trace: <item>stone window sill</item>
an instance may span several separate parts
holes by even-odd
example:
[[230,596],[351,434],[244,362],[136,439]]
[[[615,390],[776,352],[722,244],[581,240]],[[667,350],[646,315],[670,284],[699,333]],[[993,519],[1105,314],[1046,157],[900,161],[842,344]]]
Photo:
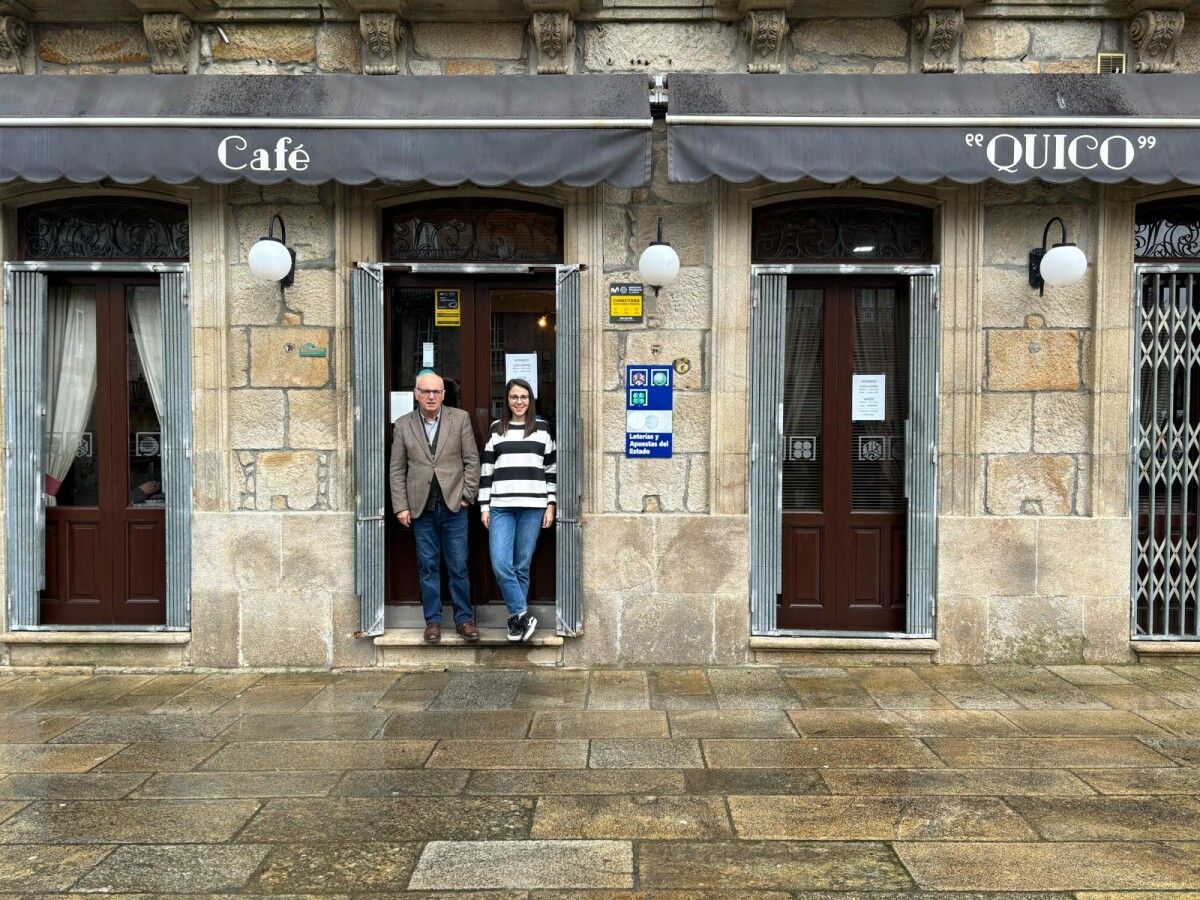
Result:
[[49,645],[68,644],[110,645],[180,645],[190,643],[190,632],[137,631],[57,631],[39,630],[37,631],[13,631],[0,633],[0,643],[13,644]]
[[1131,641],[1132,649],[1140,656],[1193,656],[1200,657],[1200,641]]
[[481,640],[474,644],[469,644],[450,627],[443,626],[441,641],[436,644],[426,644],[423,639],[423,628],[399,628],[387,629],[384,634],[374,638],[374,645],[380,647],[427,647],[431,649],[451,647],[555,647],[562,646],[564,642],[562,637],[551,632],[537,631],[528,643],[510,643],[507,639],[506,628],[480,628]]
[[938,651],[940,645],[936,639],[918,638],[860,638],[836,636],[830,637],[787,636],[751,636],[748,644],[752,650],[775,650],[852,651],[902,653],[927,654]]

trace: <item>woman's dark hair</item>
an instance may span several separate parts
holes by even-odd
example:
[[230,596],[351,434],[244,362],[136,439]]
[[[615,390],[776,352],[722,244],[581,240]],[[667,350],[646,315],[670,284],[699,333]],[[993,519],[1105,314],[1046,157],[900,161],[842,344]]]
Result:
[[513,386],[524,389],[530,397],[524,419],[524,435],[529,436],[537,430],[536,401],[533,390],[528,382],[523,379],[515,378],[508,381],[505,387],[499,429],[499,433],[503,435],[508,431],[512,417],[512,411],[507,398]]

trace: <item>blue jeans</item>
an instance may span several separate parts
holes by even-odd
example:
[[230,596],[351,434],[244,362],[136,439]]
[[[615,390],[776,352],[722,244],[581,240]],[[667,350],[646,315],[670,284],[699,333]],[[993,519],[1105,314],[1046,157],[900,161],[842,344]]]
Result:
[[539,536],[545,508],[500,508],[492,507],[490,512],[489,547],[492,567],[510,616],[522,615],[526,610],[530,578],[530,564]]
[[445,557],[455,625],[474,619],[467,564],[468,552],[468,511],[464,507],[453,513],[443,503],[438,502],[434,508],[411,520],[416,543],[424,617],[427,623],[442,623],[441,576],[441,560]]

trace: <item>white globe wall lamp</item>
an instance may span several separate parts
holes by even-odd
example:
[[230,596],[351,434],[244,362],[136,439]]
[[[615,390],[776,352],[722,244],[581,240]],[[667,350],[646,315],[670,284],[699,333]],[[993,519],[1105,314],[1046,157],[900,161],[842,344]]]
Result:
[[[1044,295],[1044,287],[1048,284],[1054,286],[1068,286],[1078,283],[1085,275],[1088,263],[1086,255],[1078,246],[1068,241],[1065,224],[1061,218],[1056,216],[1049,220],[1044,230],[1041,248],[1031,249],[1029,256],[1029,285],[1039,289],[1039,294]],[[1047,249],[1048,236],[1052,226],[1056,222],[1060,225],[1062,241]]]
[[640,256],[639,263],[639,274],[643,282],[650,285],[654,290],[656,297],[661,289],[673,283],[679,271],[680,263],[678,255],[671,245],[663,240],[663,226],[661,216],[657,224],[657,239],[649,244]]
[[[269,221],[268,234],[257,241],[250,249],[247,260],[252,276],[265,281],[277,282],[283,287],[293,285],[296,255],[294,250],[286,246],[286,232],[284,222],[279,214],[275,214]],[[275,223],[279,225],[279,237],[275,236]]]

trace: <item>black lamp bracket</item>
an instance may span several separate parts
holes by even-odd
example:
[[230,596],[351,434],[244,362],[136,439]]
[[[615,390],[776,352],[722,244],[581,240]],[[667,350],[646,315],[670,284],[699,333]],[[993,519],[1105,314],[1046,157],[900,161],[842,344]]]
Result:
[[1044,295],[1045,284],[1040,272],[1040,264],[1047,251],[1047,243],[1050,230],[1054,223],[1058,223],[1061,230],[1062,241],[1053,246],[1070,245],[1067,239],[1067,233],[1064,221],[1061,217],[1055,216],[1048,221],[1045,227],[1040,248],[1033,248],[1029,254],[1029,286],[1039,289],[1039,295]]
[[[297,255],[295,251],[287,245],[285,224],[280,214],[276,213],[272,215],[268,225],[268,232],[262,240],[270,240],[282,243],[291,256],[292,265],[287,274],[279,282],[282,287],[291,286],[294,282],[295,267]],[[279,237],[275,237],[275,226],[278,222],[279,232]]]

